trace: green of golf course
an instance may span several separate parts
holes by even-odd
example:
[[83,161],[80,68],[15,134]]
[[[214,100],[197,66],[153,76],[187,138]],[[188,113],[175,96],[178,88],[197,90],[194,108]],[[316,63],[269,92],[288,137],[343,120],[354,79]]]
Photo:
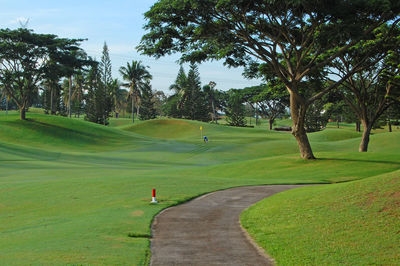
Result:
[[[303,188],[285,192],[260,202],[242,214],[242,224],[263,248],[283,265],[328,264],[394,264],[399,261],[400,244],[400,130],[394,127],[394,132],[377,131],[372,136],[368,153],[357,152],[361,136],[352,125],[343,125],[339,128],[329,127],[323,131],[309,134],[310,142],[318,160],[308,161],[300,159],[296,142],[290,133],[267,130],[267,126],[251,128],[238,128],[186,120],[160,119],[131,124],[129,119],[113,119],[108,127],[76,119],[33,113],[27,113],[27,121],[19,120],[18,112],[0,113],[0,265],[116,264],[147,265],[150,254],[149,241],[151,220],[161,210],[205,193],[237,186],[269,184],[331,184]],[[150,204],[152,188],[157,188],[157,204]],[[202,143],[200,125],[210,142]]]

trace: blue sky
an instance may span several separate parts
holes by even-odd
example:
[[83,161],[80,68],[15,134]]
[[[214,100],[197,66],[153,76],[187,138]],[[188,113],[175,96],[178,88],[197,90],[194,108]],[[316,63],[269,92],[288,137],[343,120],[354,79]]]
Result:
[[[105,40],[109,46],[110,56],[112,61],[114,77],[120,78],[118,71],[119,67],[133,60],[141,60],[143,64],[150,67],[149,71],[153,76],[153,89],[162,90],[168,93],[168,88],[175,80],[179,67],[176,63],[177,55],[163,57],[158,60],[150,57],[140,55],[135,49],[144,33],[142,28],[145,23],[143,14],[157,1],[151,0],[124,0],[104,1],[82,0],[59,1],[41,0],[32,1],[22,0],[10,1],[0,0],[0,28],[16,28],[29,19],[28,27],[39,33],[52,33],[61,37],[76,38],[84,38],[89,40],[82,43],[82,48],[90,55],[100,60],[103,45]],[[240,88],[260,84],[258,80],[247,80],[242,77],[242,69],[236,69],[224,67],[221,62],[207,62],[199,66],[202,84],[206,84],[211,80],[217,83],[216,88],[222,90],[233,88]],[[189,70],[186,64],[184,69]]]

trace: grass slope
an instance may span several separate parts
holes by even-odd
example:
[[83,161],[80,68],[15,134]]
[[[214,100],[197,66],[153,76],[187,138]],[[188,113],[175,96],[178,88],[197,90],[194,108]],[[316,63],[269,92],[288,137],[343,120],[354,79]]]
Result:
[[258,244],[264,248],[276,260],[278,265],[336,265],[340,264],[353,265],[397,265],[400,260],[400,170],[353,182],[341,184],[307,187],[282,193],[262,201],[246,210],[241,216],[241,222]]
[[7,116],[0,116],[0,142],[9,143],[37,147],[54,150],[54,149],[65,150],[81,150],[86,149],[90,151],[121,148],[119,146],[128,144],[133,136],[129,136],[122,131],[109,128],[97,124],[84,122],[85,121],[53,116],[35,114],[31,114],[26,121],[18,120],[19,115],[14,113]]
[[[0,111],[0,247],[0,264],[132,264],[137,265],[146,264],[149,253],[150,224],[155,214],[165,208],[204,193],[235,186],[283,183],[332,183],[359,179],[400,170],[399,133],[382,133],[371,136],[371,153],[360,154],[356,152],[360,138],[345,130],[334,130],[328,139],[326,131],[310,134],[313,147],[320,160],[308,162],[299,159],[297,146],[291,134],[264,130],[266,128],[237,128],[180,120],[155,120],[131,124],[129,119],[111,120],[111,128],[86,122],[82,120],[28,113],[29,121],[19,121],[18,114],[12,113],[6,116]],[[159,205],[150,205],[152,187],[157,189]],[[201,141],[200,125],[210,141],[206,144]]]

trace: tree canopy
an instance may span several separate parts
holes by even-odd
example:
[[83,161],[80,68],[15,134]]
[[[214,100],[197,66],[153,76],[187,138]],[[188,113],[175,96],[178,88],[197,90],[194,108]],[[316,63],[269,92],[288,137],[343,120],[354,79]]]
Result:
[[32,95],[37,89],[38,83],[44,78],[50,76],[51,71],[59,73],[61,69],[65,72],[70,72],[81,62],[76,52],[80,50],[79,44],[83,39],[72,39],[60,38],[55,35],[49,34],[37,34],[28,29],[19,28],[15,30],[5,29],[0,29],[0,80],[8,94],[14,101],[20,109],[21,119],[25,119],[25,112],[29,105],[29,101]]

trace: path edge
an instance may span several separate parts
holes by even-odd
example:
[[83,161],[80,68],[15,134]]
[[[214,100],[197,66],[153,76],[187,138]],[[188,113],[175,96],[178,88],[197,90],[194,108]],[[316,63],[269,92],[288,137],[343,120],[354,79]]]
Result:
[[243,234],[249,243],[256,249],[257,253],[263,257],[267,260],[273,265],[276,265],[276,262],[274,258],[273,258],[268,254],[267,254],[265,250],[259,246],[242,225],[240,221],[240,216],[239,218],[239,225]]

